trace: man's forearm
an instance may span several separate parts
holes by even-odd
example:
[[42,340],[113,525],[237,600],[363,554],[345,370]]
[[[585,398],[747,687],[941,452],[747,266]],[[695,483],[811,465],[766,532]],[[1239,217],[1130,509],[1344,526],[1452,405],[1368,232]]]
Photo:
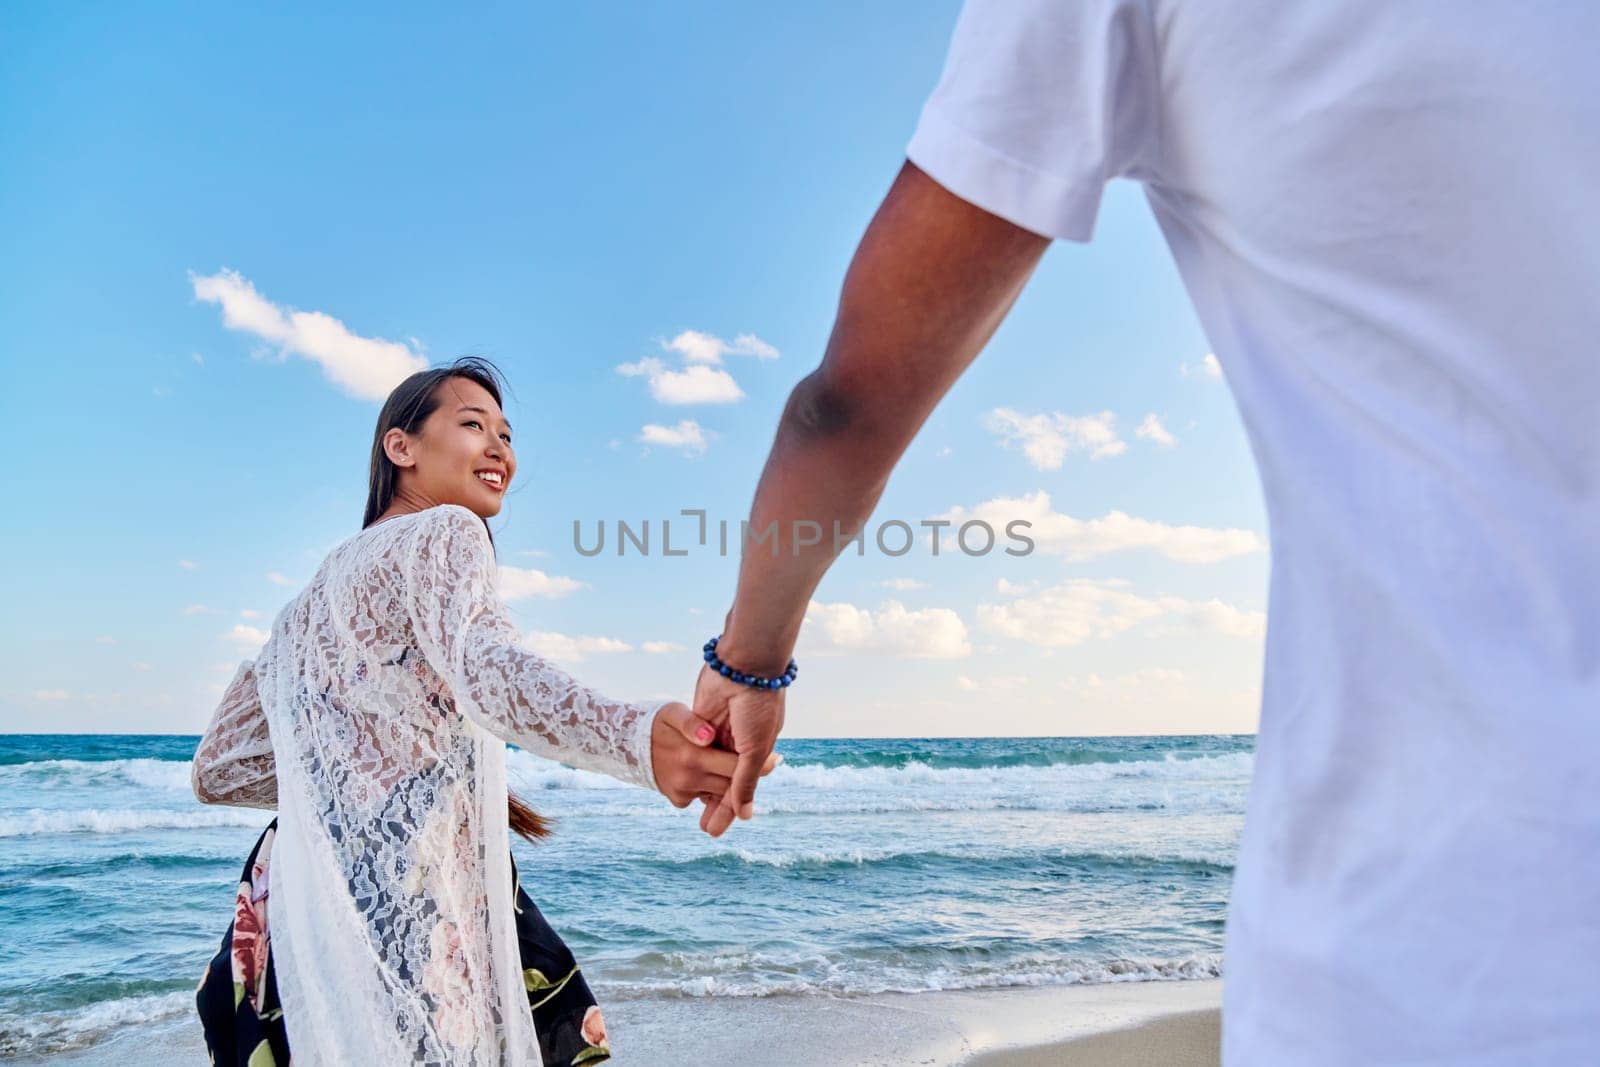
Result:
[[837,554],[866,523],[894,467],[930,413],[991,336],[1022,289],[1049,241],[958,199],[907,162],[868,227],[847,271],[836,319],[822,364],[792,391],[756,493],[750,521],[751,539],[771,534],[777,542],[744,542],[737,592],[718,650],[725,662],[759,675],[780,674],[792,651],[811,595]]
[[798,383],[785,408],[753,502],[734,604],[726,619],[718,655],[728,663],[761,676],[781,674],[794,647],[811,595],[832,563],[869,518],[905,445],[845,410],[828,397],[818,372]]

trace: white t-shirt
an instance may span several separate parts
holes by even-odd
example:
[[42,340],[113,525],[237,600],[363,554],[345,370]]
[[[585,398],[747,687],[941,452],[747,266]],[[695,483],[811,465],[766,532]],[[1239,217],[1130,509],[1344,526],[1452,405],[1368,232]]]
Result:
[[1089,241],[1104,182],[1121,175],[1141,182],[1241,412],[1262,480],[1273,548],[1261,724],[1226,933],[1223,1051],[1227,1065],[1600,1063],[1600,157],[1600,4],[1242,0],[969,0],[907,156],[954,194],[1042,235]]

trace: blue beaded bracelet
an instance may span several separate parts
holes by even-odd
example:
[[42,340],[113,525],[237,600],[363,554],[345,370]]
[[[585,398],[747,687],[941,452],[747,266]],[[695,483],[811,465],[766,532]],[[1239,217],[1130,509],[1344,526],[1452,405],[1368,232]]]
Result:
[[794,681],[798,669],[795,660],[791,658],[784,673],[777,677],[765,678],[756,676],[737,670],[722,662],[717,656],[715,650],[721,635],[717,635],[709,640],[703,647],[704,659],[711,669],[736,682],[757,688],[762,688],[774,690],[787,687]]

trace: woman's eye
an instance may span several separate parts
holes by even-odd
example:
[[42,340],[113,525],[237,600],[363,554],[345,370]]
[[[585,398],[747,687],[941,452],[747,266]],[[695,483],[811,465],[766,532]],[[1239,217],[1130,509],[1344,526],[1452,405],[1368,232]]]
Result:
[[[473,426],[482,429],[482,424],[479,420],[471,419],[463,422],[462,426]],[[500,436],[505,440],[508,445],[511,444],[511,436],[508,434],[501,434]]]

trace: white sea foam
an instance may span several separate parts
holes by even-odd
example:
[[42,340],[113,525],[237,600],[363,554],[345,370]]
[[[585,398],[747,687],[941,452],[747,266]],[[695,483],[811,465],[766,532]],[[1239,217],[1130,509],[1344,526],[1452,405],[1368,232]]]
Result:
[[60,788],[117,785],[129,785],[142,788],[186,793],[190,791],[191,761],[135,758],[100,761],[65,759],[46,760],[0,766],[0,786],[13,789],[18,786]]
[[26,1015],[0,1014],[0,1056],[53,1054],[89,1045],[119,1030],[145,1025],[195,1010],[194,992],[179,992],[144,995],[99,1002],[75,1009]]
[[650,971],[662,977],[639,980],[608,981],[591,979],[599,997],[656,995],[761,997],[775,995],[855,995],[1124,982],[1204,980],[1223,976],[1221,955],[1207,954],[1173,960],[1117,959],[1085,961],[1026,959],[992,968],[922,959],[858,969],[819,967],[816,975],[793,973],[806,967],[792,959],[767,958],[753,953],[714,956],[676,952],[652,955]]
[[[1018,790],[1045,789],[1078,783],[1143,780],[1180,782],[1247,781],[1253,770],[1253,754],[1241,752],[1214,756],[1133,761],[994,767],[933,767],[916,760],[899,767],[875,766],[864,767],[785,762],[763,781],[808,789],[892,791],[914,788],[934,790],[975,786],[1004,786]],[[518,750],[508,754],[508,769],[514,785],[523,790],[558,789],[630,789],[635,788],[606,775],[571,769]]]
[[[916,760],[901,766],[836,766],[808,763],[785,763],[768,778],[806,787],[833,789],[894,789],[916,785],[955,785],[1012,783],[1021,786],[1071,782],[1098,782],[1122,779],[1162,779],[1178,781],[1249,778],[1254,763],[1251,753],[1244,752],[1213,756],[1153,760],[997,767],[933,767]],[[149,789],[185,793],[190,790],[190,761],[135,758],[100,761],[55,759],[0,766],[0,785],[64,786],[77,785],[129,785]],[[517,788],[528,791],[559,789],[604,790],[635,788],[609,776],[573,768],[514,749],[508,753],[508,769]]]
[[[907,813],[952,813],[993,811],[1079,813],[1142,812],[1178,809],[1187,814],[1207,811],[1230,812],[1237,807],[1237,798],[1224,789],[1187,796],[1182,804],[1162,795],[1115,796],[1102,793],[1077,795],[1005,793],[995,790],[940,794],[933,790],[908,794],[830,793],[825,791],[789,789],[764,780],[755,802],[757,815],[781,814],[838,816]],[[697,804],[688,809],[675,809],[660,800],[652,800],[640,793],[640,802],[604,799],[555,813],[612,818],[699,818],[702,809]]]
[[1070,784],[1122,780],[1219,781],[1249,778],[1254,760],[1248,752],[1180,759],[998,767],[933,767],[916,760],[899,767],[861,767],[814,764],[784,764],[772,772],[768,779],[810,788],[834,790],[892,790],[921,787],[1007,786],[1019,789],[1046,788]]
[[80,833],[110,834],[149,830],[168,830],[221,827],[264,827],[272,816],[270,812],[239,808],[221,808],[192,810],[120,809],[49,810],[37,808],[0,817],[0,838],[24,837],[29,835]]
[[1233,863],[1232,849],[1178,848],[1168,849],[1035,847],[953,846],[925,849],[878,848],[862,846],[829,850],[767,851],[734,847],[700,851],[692,855],[652,858],[653,863],[676,866],[700,864],[729,859],[746,864],[782,868],[845,865],[863,866],[902,860],[952,860],[1021,864],[1057,859],[1073,859],[1110,864],[1132,862],[1201,864],[1226,867]]

